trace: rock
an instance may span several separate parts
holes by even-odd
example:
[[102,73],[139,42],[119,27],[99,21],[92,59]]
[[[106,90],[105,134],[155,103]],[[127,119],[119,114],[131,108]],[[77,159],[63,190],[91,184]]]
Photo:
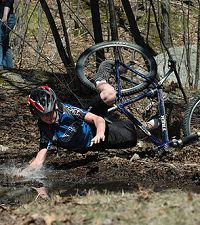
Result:
[[0,152],[4,152],[8,150],[9,148],[6,146],[0,145]]
[[130,162],[140,159],[140,156],[139,155],[135,153],[130,160]]
[[[180,46],[182,47],[170,48],[169,50],[170,52],[174,57],[177,62],[177,70],[179,74],[182,84],[184,87],[188,87],[188,80],[187,76],[188,76],[187,72],[186,61],[186,56],[185,51],[186,53],[184,46]],[[168,70],[168,58],[167,54],[165,54],[161,53],[155,57],[155,59],[158,65],[158,75],[159,73],[160,77],[164,77],[164,72],[165,74]],[[196,67],[197,51],[197,45],[192,45],[190,48],[190,57],[191,71],[191,75],[193,78],[194,80]],[[173,72],[168,78],[168,80],[172,80],[176,82],[178,82],[177,81],[175,76]],[[198,85],[200,88],[200,81]]]

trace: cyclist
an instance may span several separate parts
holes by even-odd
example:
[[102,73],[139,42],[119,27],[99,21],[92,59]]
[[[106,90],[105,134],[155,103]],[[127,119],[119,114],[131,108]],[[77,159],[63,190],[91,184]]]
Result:
[[[48,151],[50,150],[52,145],[72,150],[77,150],[82,149],[82,151],[87,150],[101,150],[107,148],[126,148],[135,146],[137,141],[137,137],[134,124],[130,121],[119,121],[111,123],[106,123],[103,117],[97,115],[89,111],[67,104],[59,102],[54,91],[49,86],[40,86],[32,91],[28,98],[29,107],[32,114],[38,118],[38,124],[40,131],[40,149],[36,157],[28,167],[32,169],[38,169],[42,167]],[[105,110],[109,107],[101,100],[97,105],[102,113],[103,109]]]
[[[96,80],[97,89],[100,93],[95,99],[95,101],[90,111],[79,108],[68,104],[64,104],[58,100],[54,91],[49,86],[41,86],[33,90],[30,94],[28,98],[29,107],[32,114],[38,118],[38,124],[40,131],[40,149],[35,159],[30,164],[28,168],[31,169],[39,169],[43,166],[46,156],[52,145],[54,145],[71,150],[78,150],[84,152],[90,150],[102,150],[108,148],[108,149],[127,148],[135,146],[137,142],[137,136],[135,126],[130,120],[122,121],[118,121],[111,123],[107,123],[103,118],[109,107],[114,102],[116,95],[114,88],[106,82],[106,77],[110,71],[109,66],[103,65],[104,71],[102,74],[101,80]],[[155,126],[154,121],[151,121],[146,124],[148,129]],[[99,71],[101,72],[102,67],[100,66]]]

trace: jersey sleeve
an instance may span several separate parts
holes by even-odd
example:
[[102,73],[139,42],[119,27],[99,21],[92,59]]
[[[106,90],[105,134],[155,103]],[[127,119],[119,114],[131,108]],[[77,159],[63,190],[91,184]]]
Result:
[[64,105],[64,111],[66,111],[72,115],[73,116],[79,119],[84,120],[85,116],[86,115],[88,111],[74,106],[68,105]]
[[45,125],[44,124],[41,120],[38,121],[38,125],[40,132],[40,140],[39,149],[47,148],[49,150],[51,149],[52,143],[52,137],[53,137],[51,133],[49,128]]
[[50,150],[52,145],[52,141],[50,139],[47,135],[46,136],[44,131],[40,131],[40,142],[39,149],[48,148],[46,149]]

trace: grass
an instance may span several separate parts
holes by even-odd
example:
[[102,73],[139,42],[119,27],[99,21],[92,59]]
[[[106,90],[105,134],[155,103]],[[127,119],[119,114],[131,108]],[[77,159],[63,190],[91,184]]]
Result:
[[169,190],[164,192],[156,193],[149,190],[143,190],[133,193],[106,193],[102,194],[97,192],[91,191],[85,196],[62,197],[56,196],[47,201],[39,201],[26,205],[22,206],[15,210],[14,214],[17,216],[18,220],[26,215],[26,220],[33,221],[37,221],[41,220],[48,224],[73,224],[104,225],[114,224],[117,225],[127,225],[131,224],[138,225],[174,225],[172,224],[181,225],[185,224],[190,225],[196,225],[200,224],[200,219],[199,215],[200,209],[200,194],[190,193],[183,192],[179,190]]

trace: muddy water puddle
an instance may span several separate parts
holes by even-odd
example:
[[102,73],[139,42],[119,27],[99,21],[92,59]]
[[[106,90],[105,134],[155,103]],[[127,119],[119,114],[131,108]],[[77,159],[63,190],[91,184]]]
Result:
[[54,196],[54,195],[67,196],[79,194],[80,195],[86,195],[90,189],[96,190],[102,192],[131,192],[140,190],[142,186],[146,188],[151,188],[157,192],[161,192],[167,189],[182,189],[187,191],[196,192],[200,193],[200,186],[198,185],[191,186],[191,184],[186,185],[182,186],[181,185],[177,186],[176,183],[171,183],[166,184],[162,181],[156,183],[149,181],[150,180],[141,182],[137,180],[135,183],[132,178],[132,180],[128,180],[127,177],[118,177],[118,179],[114,177],[107,178],[103,179],[101,174],[97,173],[89,176],[84,172],[84,168],[77,170],[57,170],[53,168],[47,168],[34,173],[29,171],[24,171],[23,168],[17,167],[14,165],[2,164],[0,167],[0,175],[1,179],[0,188],[0,204],[16,205],[20,205],[31,202],[40,198],[44,198]]
[[103,192],[108,191],[112,191],[116,192],[121,191],[134,191],[138,189],[138,185],[134,186],[127,185],[127,183],[123,181],[114,181],[102,183],[98,184],[93,182],[89,183],[85,177],[70,176],[73,175],[65,170],[55,170],[50,168],[38,171],[34,173],[29,171],[29,172],[23,170],[23,168],[18,168],[14,166],[2,165],[0,168],[0,175],[1,179],[0,188],[0,204],[17,205],[28,203],[35,200],[39,197],[43,198],[43,196],[39,196],[40,191],[45,189],[45,191],[49,197],[54,195],[67,196],[79,194],[80,195],[87,195],[88,191],[92,189]]

